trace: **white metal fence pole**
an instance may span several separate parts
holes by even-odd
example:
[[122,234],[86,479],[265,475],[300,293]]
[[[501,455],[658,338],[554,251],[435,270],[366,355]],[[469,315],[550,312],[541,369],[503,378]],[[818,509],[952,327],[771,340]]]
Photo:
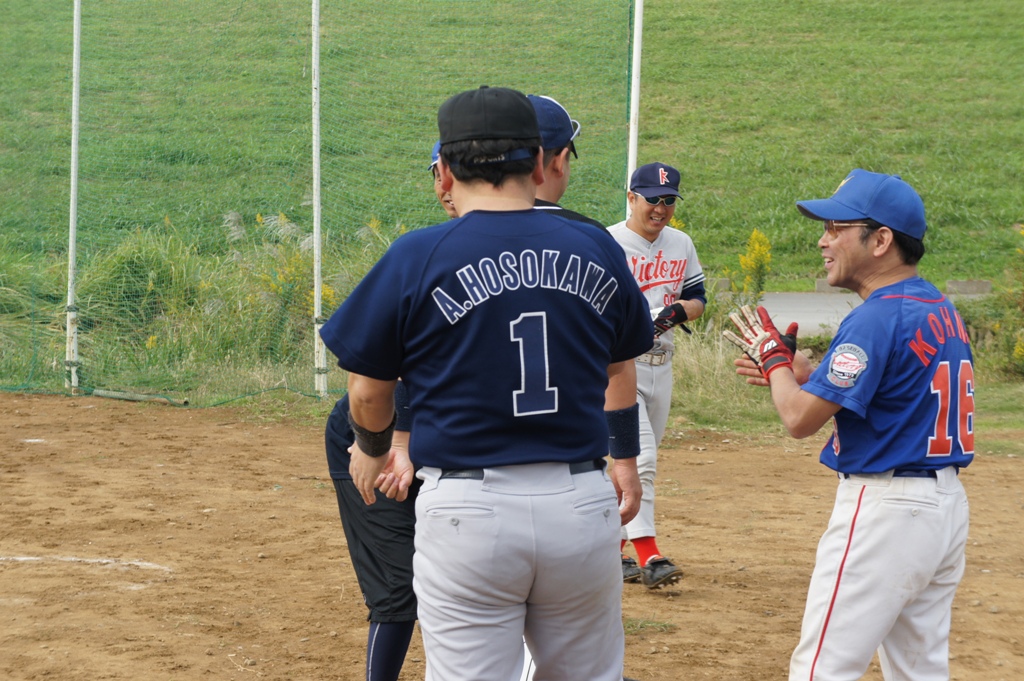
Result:
[[67,301],[66,314],[65,387],[70,387],[73,393],[77,393],[79,385],[78,326],[76,299],[77,202],[78,190],[80,74],[81,36],[81,0],[74,1],[73,51],[72,135],[71,146],[69,228]]
[[[635,0],[634,5],[633,30],[633,45],[631,63],[629,118],[629,134],[627,171],[625,181],[625,189],[629,189],[629,180],[637,165],[638,131],[639,113],[643,20],[644,0]],[[627,202],[626,214],[627,220],[630,215]]]
[[312,153],[313,175],[313,218],[314,240],[314,335],[315,389],[318,396],[322,398],[327,396],[327,371],[326,348],[320,336],[319,331],[323,324],[322,296],[323,290],[322,269],[321,186],[320,150],[320,13],[319,0],[312,0]]

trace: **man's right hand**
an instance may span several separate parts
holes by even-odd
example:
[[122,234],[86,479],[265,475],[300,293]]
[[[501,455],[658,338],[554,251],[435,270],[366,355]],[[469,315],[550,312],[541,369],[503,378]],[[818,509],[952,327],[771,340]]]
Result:
[[639,512],[642,492],[637,466],[637,458],[629,458],[625,459],[612,459],[612,464],[609,470],[609,474],[614,484],[619,505],[620,521],[623,526],[632,520]]
[[388,455],[389,461],[376,480],[376,486],[387,498],[402,501],[406,499],[415,474],[415,470],[410,458],[408,447],[409,433],[396,430],[392,444],[392,448]]

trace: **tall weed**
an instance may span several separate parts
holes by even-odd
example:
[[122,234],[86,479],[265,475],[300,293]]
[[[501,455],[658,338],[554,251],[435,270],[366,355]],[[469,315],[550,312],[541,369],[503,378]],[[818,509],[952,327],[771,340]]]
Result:
[[[957,306],[967,326],[974,348],[977,365],[984,372],[990,372],[997,376],[1019,378],[1024,377],[1024,240],[1016,249],[1006,276],[1007,284],[998,287],[992,295],[983,298],[958,302]],[[1013,225],[1019,237],[1024,237],[1024,224]]]

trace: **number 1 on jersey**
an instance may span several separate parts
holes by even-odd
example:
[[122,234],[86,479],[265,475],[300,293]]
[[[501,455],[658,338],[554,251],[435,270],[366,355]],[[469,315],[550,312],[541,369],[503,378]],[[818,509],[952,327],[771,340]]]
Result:
[[512,341],[518,343],[519,349],[521,376],[520,389],[513,391],[514,416],[523,416],[558,412],[558,389],[550,387],[550,369],[548,353],[546,319],[546,312],[522,313],[516,320],[510,322],[510,336]]

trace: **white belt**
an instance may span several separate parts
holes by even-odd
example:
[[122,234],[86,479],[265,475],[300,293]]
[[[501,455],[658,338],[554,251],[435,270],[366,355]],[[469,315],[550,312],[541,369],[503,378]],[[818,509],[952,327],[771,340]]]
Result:
[[661,366],[667,362],[669,355],[666,353],[644,353],[635,358],[636,361],[654,366]]

